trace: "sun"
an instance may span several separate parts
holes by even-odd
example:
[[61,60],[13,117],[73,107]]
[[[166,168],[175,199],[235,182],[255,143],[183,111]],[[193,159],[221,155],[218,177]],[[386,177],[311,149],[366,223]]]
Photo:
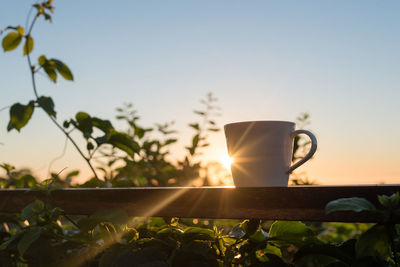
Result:
[[230,171],[231,164],[234,162],[233,158],[229,157],[227,154],[225,154],[220,157],[220,161],[225,168]]

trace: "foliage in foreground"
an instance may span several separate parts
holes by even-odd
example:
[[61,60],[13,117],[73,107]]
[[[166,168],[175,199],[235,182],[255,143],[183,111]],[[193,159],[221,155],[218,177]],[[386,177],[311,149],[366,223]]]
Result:
[[[61,209],[39,200],[28,205],[18,214],[2,214],[0,230],[0,266],[279,266],[398,266],[399,227],[391,222],[400,213],[399,202],[399,193],[388,196],[377,196],[382,208],[378,209],[371,203],[361,198],[340,199],[329,203],[326,208],[327,213],[340,211],[371,212],[381,218],[380,223],[374,225],[368,224],[310,223],[300,222],[247,220],[243,221],[165,218],[142,218],[130,217],[122,210],[105,210],[89,216],[69,216]],[[51,195],[49,183],[40,185],[38,189]]]

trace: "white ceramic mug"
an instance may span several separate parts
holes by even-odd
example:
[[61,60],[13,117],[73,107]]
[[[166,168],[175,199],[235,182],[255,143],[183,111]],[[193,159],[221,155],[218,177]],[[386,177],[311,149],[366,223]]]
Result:
[[[295,123],[286,121],[251,121],[245,122],[230,123],[224,126],[225,134],[227,143],[228,153],[233,160],[231,168],[234,183],[236,187],[274,187],[279,186],[284,187],[288,186],[289,174],[312,157],[317,148],[317,141],[314,135],[310,132],[306,130],[295,130]],[[298,134],[307,134],[311,140],[311,148],[307,155],[296,163],[291,166],[294,138]]]

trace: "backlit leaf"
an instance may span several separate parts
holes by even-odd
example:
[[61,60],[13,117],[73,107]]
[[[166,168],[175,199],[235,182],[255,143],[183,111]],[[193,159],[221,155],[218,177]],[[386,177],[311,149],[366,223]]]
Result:
[[199,140],[199,135],[195,135],[192,140],[192,147],[197,147]]
[[172,144],[173,143],[177,142],[177,139],[169,139],[167,140],[166,140],[164,144],[165,146],[168,145]]
[[251,235],[256,232],[259,227],[260,221],[261,220],[254,219],[252,220],[244,220],[241,224],[240,222],[240,227],[247,235]]
[[23,48],[23,55],[27,55],[27,54],[31,53],[31,50],[32,52],[34,46],[34,42],[33,38],[29,35],[28,35],[25,40],[25,42]]
[[91,119],[93,127],[95,127],[101,130],[106,133],[112,130],[114,128],[109,120],[103,120],[95,117],[91,117],[93,118]]
[[38,59],[38,61],[39,65],[43,67],[47,61],[46,57],[43,55],[41,55]]
[[56,69],[63,78],[70,81],[73,81],[73,75],[71,71],[70,70],[67,65],[66,65],[61,61],[57,59],[50,59],[55,63],[55,67]]
[[18,47],[22,39],[22,35],[20,33],[16,32],[10,32],[3,38],[2,42],[2,46],[4,51],[11,51]]
[[88,135],[90,135],[93,131],[92,119],[91,118],[89,114],[85,112],[78,112],[75,116],[76,120],[78,124],[76,126],[78,129],[82,131],[85,136]]
[[199,130],[199,124],[197,123],[195,124],[189,124],[190,127],[196,130]]
[[303,223],[298,221],[275,221],[271,226],[269,233],[270,240],[282,241],[286,243],[293,244],[301,244],[308,240],[307,239],[316,236],[311,229]]
[[57,80],[57,74],[55,70],[56,69],[55,64],[54,62],[50,60],[46,60],[45,64],[42,66],[44,70],[50,79],[54,82],[58,81]]
[[36,179],[31,175],[29,174],[22,174],[22,175],[18,177],[18,178],[15,182],[15,186],[18,188],[30,188],[34,187],[37,183]]
[[205,114],[205,112],[199,111],[194,110],[193,112],[196,114],[201,115],[199,116],[204,116]]
[[215,234],[213,230],[203,228],[195,227],[189,227],[184,230],[183,237],[184,240],[212,240],[215,238]]
[[25,33],[25,29],[23,27],[19,26],[17,26],[16,29],[20,35],[24,35]]
[[124,133],[115,131],[115,132],[110,133],[108,141],[108,143],[120,149],[125,152],[133,158],[135,153],[139,153],[140,149],[140,146],[128,135]]
[[56,117],[56,111],[54,110],[54,106],[55,106],[53,101],[52,98],[44,96],[41,96],[37,101],[40,107],[42,107],[45,111],[45,112],[51,116]]
[[34,109],[34,103],[35,102],[31,101],[27,105],[23,105],[19,103],[17,103],[11,106],[10,111],[10,120],[7,129],[9,131],[13,129],[15,129],[18,131],[27,124],[31,117],[33,113]]
[[43,14],[45,18],[45,20],[50,20],[48,21],[52,22],[52,18],[51,15],[45,12],[43,12]]
[[218,128],[209,128],[206,130],[216,132],[220,131],[220,129]]
[[79,175],[80,171],[79,170],[75,170],[73,171],[72,171],[65,175],[67,176],[64,177],[73,177]]

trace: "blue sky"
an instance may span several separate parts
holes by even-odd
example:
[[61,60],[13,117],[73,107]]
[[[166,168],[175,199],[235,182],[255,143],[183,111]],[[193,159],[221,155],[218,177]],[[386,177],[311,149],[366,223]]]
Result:
[[[75,82],[60,81],[58,85],[51,84],[43,77],[37,78],[40,94],[52,96],[55,101],[59,121],[71,117],[80,109],[105,118],[114,118],[114,110],[124,102],[133,102],[145,125],[174,120],[183,138],[182,145],[175,148],[176,156],[182,155],[182,146],[190,139],[190,132],[185,125],[197,119],[190,111],[199,107],[198,101],[210,90],[218,98],[223,114],[218,119],[219,124],[245,120],[294,120],[302,111],[311,113],[311,129],[318,137],[319,147],[314,160],[301,168],[320,183],[398,183],[400,178],[399,104],[400,94],[400,20],[398,16],[400,2],[396,1],[69,1],[54,1],[55,9],[52,25],[40,20],[33,32],[35,41],[34,59],[43,54],[63,60],[73,70]],[[6,132],[8,112],[0,112],[0,161],[20,166],[29,166],[44,175],[50,160],[61,153],[64,139],[41,112],[36,112],[28,126],[20,132]],[[1,107],[17,102],[26,102],[33,97],[28,69],[20,51],[10,53],[0,52]],[[24,24],[31,1],[0,0],[0,26]],[[70,146],[67,155],[54,165],[54,169],[84,167]],[[225,151],[223,132],[212,137],[212,147],[206,157],[216,158]]]

